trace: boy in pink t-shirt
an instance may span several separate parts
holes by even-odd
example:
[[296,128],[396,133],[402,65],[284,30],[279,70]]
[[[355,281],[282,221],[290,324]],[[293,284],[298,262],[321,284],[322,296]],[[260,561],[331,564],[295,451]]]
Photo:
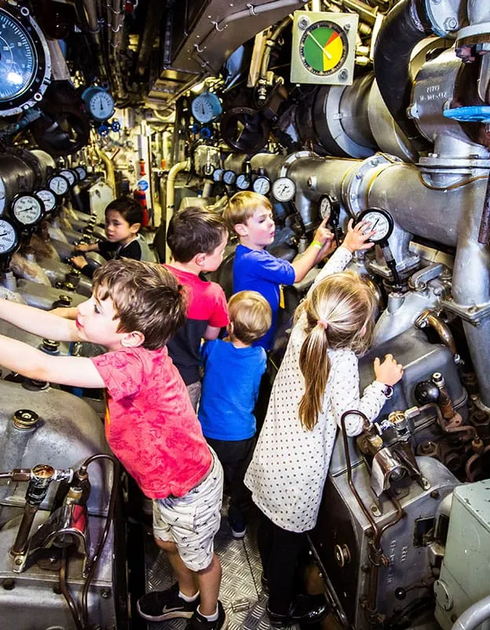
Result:
[[138,610],[145,619],[159,621],[179,617],[188,618],[188,630],[226,630],[227,618],[218,596],[221,574],[220,564],[213,547],[214,537],[219,528],[223,478],[221,465],[206,443],[183,381],[167,353],[166,342],[185,321],[185,296],[174,276],[161,265],[122,259],[110,261],[96,271],[92,298],[79,305],[76,320],[66,319],[45,311],[0,299],[0,317],[31,333],[59,341],[87,341],[105,346],[109,352],[94,358],[50,356],[22,342],[0,336],[0,350],[3,365],[30,378],[73,386],[106,389],[108,401],[105,422],[106,437],[110,447],[147,496],[153,500],[153,528],[156,544],[167,552],[179,582],[167,591],[149,593],[138,601]]

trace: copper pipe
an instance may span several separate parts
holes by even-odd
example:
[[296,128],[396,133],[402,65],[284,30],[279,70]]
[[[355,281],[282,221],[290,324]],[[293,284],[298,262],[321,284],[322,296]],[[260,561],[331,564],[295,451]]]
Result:
[[444,345],[450,349],[453,355],[457,355],[457,350],[454,338],[448,326],[431,310],[427,309],[420,314],[415,321],[415,325],[419,328],[422,329],[428,326],[434,329],[439,336]]

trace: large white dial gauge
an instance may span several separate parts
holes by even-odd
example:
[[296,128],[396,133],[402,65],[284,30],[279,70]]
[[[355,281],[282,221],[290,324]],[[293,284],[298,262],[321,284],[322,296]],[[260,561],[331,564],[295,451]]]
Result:
[[367,228],[370,231],[375,231],[375,233],[369,240],[375,243],[381,243],[387,241],[394,229],[394,221],[391,215],[386,210],[375,208],[370,208],[361,212],[356,219],[356,223],[363,221],[367,222],[371,225]]
[[46,188],[41,189],[37,189],[34,193],[37,197],[41,199],[44,205],[44,209],[46,213],[53,211],[57,204],[57,200],[55,194],[50,190]]
[[0,256],[4,256],[13,253],[17,249],[19,242],[18,234],[13,224],[8,220],[6,218],[0,217]]
[[68,192],[69,188],[69,183],[67,179],[63,176],[58,174],[53,176],[48,180],[47,185],[50,190],[57,196],[63,196]]
[[269,178],[265,176],[258,176],[254,181],[252,185],[253,191],[259,194],[266,195],[270,192],[271,186],[271,182]]
[[290,178],[286,177],[279,177],[272,185],[272,193],[275,199],[280,202],[287,202],[291,201],[294,197],[296,192],[296,187],[294,182]]
[[13,199],[10,206],[11,215],[17,223],[24,227],[30,227],[35,225],[42,220],[44,213],[44,205],[41,199],[32,194],[18,194]]

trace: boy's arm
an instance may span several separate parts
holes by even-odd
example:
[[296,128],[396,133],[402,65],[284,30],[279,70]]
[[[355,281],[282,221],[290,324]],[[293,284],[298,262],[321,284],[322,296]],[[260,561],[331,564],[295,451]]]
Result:
[[32,379],[51,382],[65,385],[92,388],[105,388],[104,382],[92,361],[88,358],[78,357],[61,357],[51,356],[22,342],[0,335],[0,363],[12,371]]
[[294,282],[300,282],[315,264],[317,264],[332,242],[334,236],[330,230],[325,227],[327,219],[324,219],[316,231],[312,242],[303,254],[292,262],[295,273],[295,277]]
[[26,331],[40,336],[44,338],[52,339],[58,341],[81,341],[75,321],[63,318],[46,311],[29,306],[9,301],[5,299],[0,299],[0,318]]
[[221,327],[217,327],[211,326],[208,325],[203,335],[203,338],[208,341],[217,339],[221,330]]
[[58,307],[49,311],[52,314],[65,319],[74,320],[76,319],[78,311],[77,307]]

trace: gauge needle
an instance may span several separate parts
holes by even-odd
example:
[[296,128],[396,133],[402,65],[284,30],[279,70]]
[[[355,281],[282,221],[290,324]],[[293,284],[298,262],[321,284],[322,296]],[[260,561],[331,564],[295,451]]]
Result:
[[332,55],[326,50],[314,36],[314,35],[310,33],[310,36],[312,39],[322,51],[325,56],[326,56],[328,60],[331,60],[332,59]]

